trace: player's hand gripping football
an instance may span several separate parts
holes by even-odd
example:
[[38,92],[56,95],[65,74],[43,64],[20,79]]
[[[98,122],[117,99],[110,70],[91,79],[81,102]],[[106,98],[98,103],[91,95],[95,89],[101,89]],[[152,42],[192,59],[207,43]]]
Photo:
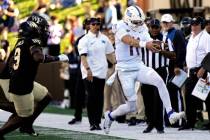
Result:
[[161,49],[161,41],[151,41],[146,43],[146,48],[150,50],[155,53],[159,52]]

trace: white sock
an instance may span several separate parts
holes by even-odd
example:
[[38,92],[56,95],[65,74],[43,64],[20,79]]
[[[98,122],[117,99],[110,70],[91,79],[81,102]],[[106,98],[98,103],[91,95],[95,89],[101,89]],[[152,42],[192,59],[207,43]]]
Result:
[[116,109],[112,112],[110,114],[111,117],[115,119],[116,117],[124,115],[130,112],[132,112],[136,111],[136,102],[128,102],[125,104],[120,105],[117,109]]

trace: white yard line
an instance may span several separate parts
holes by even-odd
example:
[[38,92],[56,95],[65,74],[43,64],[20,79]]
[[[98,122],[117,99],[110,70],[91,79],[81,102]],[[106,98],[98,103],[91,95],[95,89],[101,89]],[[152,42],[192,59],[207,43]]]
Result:
[[[148,134],[143,134],[142,131],[146,128],[145,124],[144,126],[136,125],[138,126],[129,126],[126,124],[119,124],[115,122],[112,125],[110,134],[108,135],[118,137],[131,139],[148,140],[210,140],[210,132],[208,131],[202,131],[198,130],[190,131],[191,130],[185,131],[179,131],[178,132],[176,128],[165,128],[165,133],[163,134],[157,134],[156,130],[153,130],[153,132]],[[85,116],[84,118],[83,116],[82,123],[74,125],[68,125],[68,121],[70,121],[73,117],[74,116],[66,115],[62,115],[47,113],[42,113],[37,119],[35,122],[35,125],[38,126],[54,128],[84,132],[105,135],[103,131],[89,131],[89,125],[88,120]],[[10,114],[10,113],[2,111],[0,111],[0,121],[6,121]],[[102,122],[103,124],[103,119]]]

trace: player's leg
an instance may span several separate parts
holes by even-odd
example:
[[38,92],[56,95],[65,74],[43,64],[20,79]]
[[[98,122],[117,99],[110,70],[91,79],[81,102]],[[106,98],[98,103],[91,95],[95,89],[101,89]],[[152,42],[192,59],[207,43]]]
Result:
[[50,102],[52,99],[52,98],[48,91],[45,87],[40,84],[36,82],[34,82],[34,86],[33,93],[35,105],[33,115],[29,116],[26,123],[24,123],[20,129],[20,132],[31,134],[31,135],[36,136],[38,135],[33,129],[32,123],[33,124],[35,120],[40,114],[44,109]]
[[135,81],[137,72],[134,71],[130,72],[125,72],[119,71],[118,74],[119,78],[123,91],[123,93],[126,99],[126,103],[121,105],[110,114],[113,118],[116,118],[118,116],[124,115],[130,112],[132,112],[136,111],[136,102],[137,96],[135,92]]
[[15,113],[13,113],[9,118],[5,124],[0,128],[0,138],[3,138],[4,135],[15,130],[16,129],[21,126],[22,123],[24,123],[26,118],[24,117],[20,117]]
[[10,93],[10,100],[13,101],[15,107],[16,113],[12,114],[8,120],[0,129],[0,135],[2,135],[2,136],[18,128],[24,123],[27,121],[28,117],[32,115],[34,110],[34,98],[32,93],[24,95],[17,95]]
[[0,88],[0,109],[1,109],[5,111],[12,112],[10,113],[15,113],[15,110],[14,105],[11,101],[10,103],[8,99],[6,99],[5,94],[1,87]]
[[18,116],[17,116],[13,102],[8,101],[10,100],[10,94],[8,93],[9,85],[9,79],[0,79],[0,84],[1,88],[0,95],[0,108],[3,110],[8,111],[12,113],[13,113],[9,118],[7,122],[0,128],[0,138],[3,138],[3,134],[4,135],[14,130],[19,127],[22,122],[23,124],[23,118]]
[[127,101],[126,102],[126,103],[121,105],[117,108],[111,112],[109,111],[105,112],[105,116],[104,127],[105,133],[109,133],[109,130],[111,126],[112,122],[116,117],[124,115],[130,112],[132,112],[136,111],[136,99],[137,97],[135,93],[135,81],[137,72],[134,71],[130,72],[125,72],[119,71],[118,74],[121,85],[122,85],[123,93]]
[[[24,119],[19,117],[18,116],[15,109],[14,104],[14,103],[9,101],[10,99],[10,93],[8,93],[9,85],[9,79],[1,79],[0,84],[1,82],[0,87],[1,85],[2,89],[0,89],[0,109],[11,112],[12,113],[13,113],[9,118],[8,120],[2,128],[4,131],[8,131],[10,130],[10,127],[8,128],[8,126],[12,126],[10,125],[14,126],[14,129],[16,129],[16,125],[11,125],[13,124],[11,123],[17,123],[18,128],[19,126],[18,122],[19,124],[21,121],[24,125],[25,122],[22,122],[21,119]],[[3,128],[7,128],[9,129],[9,130],[8,130]],[[3,134],[7,132],[2,132]]]
[[176,122],[179,119],[184,117],[184,112],[177,113],[173,111],[172,106],[171,108],[171,103],[168,91],[166,86],[164,82],[160,76],[159,76],[157,72],[151,68],[146,66],[142,65],[140,71],[139,71],[137,79],[142,83],[153,85],[157,87],[158,89],[159,94],[162,101],[166,109],[169,119],[170,123],[172,124]]

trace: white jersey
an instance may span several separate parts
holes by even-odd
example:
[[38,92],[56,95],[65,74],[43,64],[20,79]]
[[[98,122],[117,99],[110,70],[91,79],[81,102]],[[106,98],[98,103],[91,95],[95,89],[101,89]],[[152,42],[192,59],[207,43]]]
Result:
[[[123,36],[128,35],[129,35],[136,39],[147,42],[152,40],[148,32],[148,29],[145,24],[143,26],[139,27],[138,31],[133,31],[125,22],[121,20],[116,24],[114,24],[112,30],[115,35],[115,45],[116,49],[115,51],[117,63],[116,68],[119,70],[127,71],[134,70],[139,70],[139,64],[142,63],[143,63],[141,59],[141,49],[139,48],[134,47],[124,43],[121,41]],[[144,47],[146,46],[142,46],[140,47]]]
[[[108,66],[107,61],[106,54],[110,54],[114,52],[114,49],[110,41],[106,36],[99,32],[98,37],[94,34],[89,31],[79,42],[78,46],[79,54],[87,54],[87,61],[92,72],[93,76],[97,77],[98,78],[105,79],[106,77]],[[87,72],[82,63],[81,62],[81,67],[82,77],[84,80],[87,76]]]
[[203,59],[206,55],[209,51],[210,53],[210,38],[209,34],[205,31],[201,31],[199,34],[194,37],[193,38],[192,34],[189,40],[187,45],[186,58],[186,63],[188,68],[190,69],[196,67],[200,67],[201,63]]

